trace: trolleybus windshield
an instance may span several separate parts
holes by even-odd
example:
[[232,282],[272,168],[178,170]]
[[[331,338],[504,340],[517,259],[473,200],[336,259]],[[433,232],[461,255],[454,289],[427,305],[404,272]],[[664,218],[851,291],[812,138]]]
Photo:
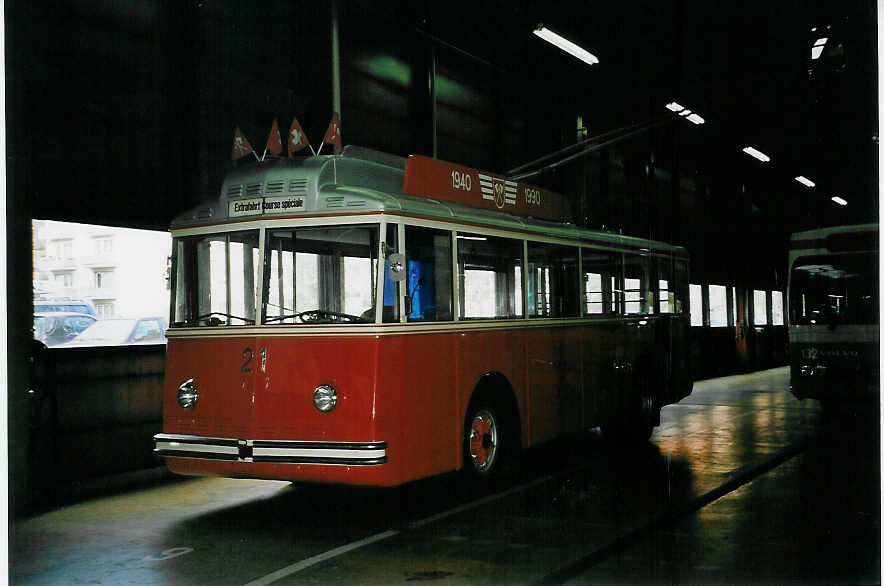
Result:
[[790,319],[794,325],[814,324],[878,324],[878,254],[867,252],[798,257],[793,265],[791,278]]
[[[379,229],[377,225],[333,226],[268,229],[266,235],[264,274],[265,324],[374,323]],[[391,299],[389,306],[393,306],[393,288],[385,297]]]

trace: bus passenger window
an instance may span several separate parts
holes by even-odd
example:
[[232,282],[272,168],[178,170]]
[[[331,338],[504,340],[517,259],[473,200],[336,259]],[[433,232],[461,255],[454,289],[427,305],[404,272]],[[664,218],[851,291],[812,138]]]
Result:
[[656,260],[659,308],[659,312],[665,314],[677,313],[676,292],[673,280],[673,269],[671,257],[659,257]]
[[457,235],[460,319],[515,318],[523,315],[521,295],[522,241],[475,234],[462,233]]
[[578,315],[577,264],[577,249],[566,246],[528,242],[528,253],[527,274],[528,280],[527,297],[528,317],[574,317]]
[[654,312],[653,301],[653,296],[650,289],[649,258],[645,256],[631,255],[626,255],[624,270],[624,290],[625,310],[626,314],[637,314],[646,315]]
[[405,226],[405,240],[408,271],[406,279],[406,316],[409,321],[448,321],[453,320],[451,238],[451,233],[448,231],[410,226]]
[[618,296],[614,294],[618,290],[617,281],[620,277],[622,269],[621,262],[621,255],[618,253],[598,251],[585,248],[582,251],[582,261],[585,302],[584,315],[595,315],[602,314],[607,315],[619,313]]

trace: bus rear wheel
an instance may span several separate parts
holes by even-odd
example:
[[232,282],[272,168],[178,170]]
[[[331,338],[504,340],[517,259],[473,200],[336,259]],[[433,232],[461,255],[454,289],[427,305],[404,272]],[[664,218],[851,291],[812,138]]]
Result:
[[463,467],[468,476],[473,480],[483,483],[506,476],[504,471],[509,464],[510,454],[516,449],[515,442],[509,430],[510,423],[503,409],[496,403],[486,399],[475,402],[470,408],[465,419],[463,446]]

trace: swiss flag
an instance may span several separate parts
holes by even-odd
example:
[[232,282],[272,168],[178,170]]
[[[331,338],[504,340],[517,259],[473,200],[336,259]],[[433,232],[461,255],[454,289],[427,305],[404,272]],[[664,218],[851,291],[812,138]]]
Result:
[[287,139],[287,145],[288,155],[290,156],[294,153],[310,145],[309,140],[300,125],[296,117],[292,120]]
[[340,154],[342,147],[342,143],[338,113],[334,111],[332,119],[323,139],[323,143],[333,144],[335,154]]
[[277,157],[282,153],[282,147],[280,134],[277,121],[275,118],[265,147],[265,155],[268,151]]
[[237,126],[235,130],[235,134],[232,151],[232,160],[235,161],[251,153],[255,154],[249,142]]

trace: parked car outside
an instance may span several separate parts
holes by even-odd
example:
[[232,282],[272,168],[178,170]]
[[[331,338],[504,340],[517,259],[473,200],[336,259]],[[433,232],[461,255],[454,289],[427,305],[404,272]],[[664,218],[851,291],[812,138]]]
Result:
[[98,320],[92,315],[75,312],[47,312],[34,314],[34,339],[41,341],[48,347],[55,346],[72,341],[80,334],[89,328]]
[[142,344],[161,344],[166,342],[165,332],[167,325],[165,317],[142,317],[140,318],[111,318],[100,320],[92,327],[72,341],[64,345],[65,347],[82,346],[108,346]]
[[86,299],[70,298],[52,298],[44,299],[34,300],[34,313],[64,312],[74,312],[86,314],[97,317],[97,313],[92,302]]

